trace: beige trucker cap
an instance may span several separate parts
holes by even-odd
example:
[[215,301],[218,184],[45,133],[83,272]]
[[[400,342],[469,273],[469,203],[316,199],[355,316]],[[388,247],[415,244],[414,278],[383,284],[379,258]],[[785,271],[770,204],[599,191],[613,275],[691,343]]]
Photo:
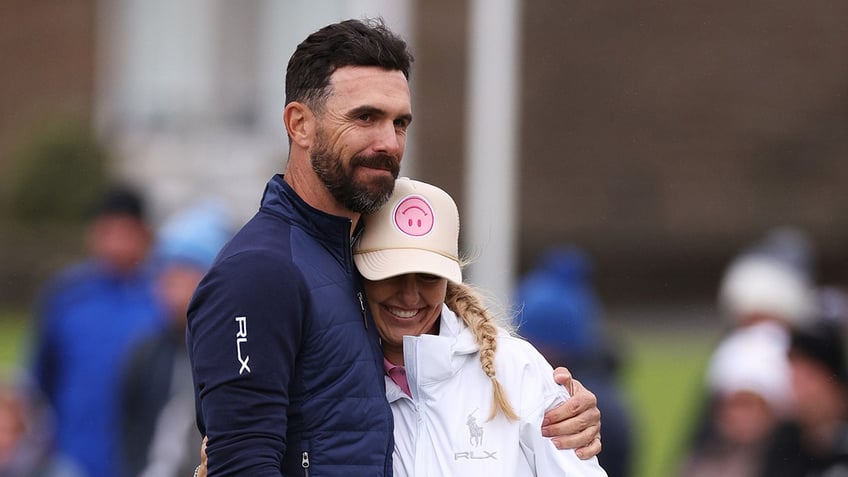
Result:
[[429,184],[402,177],[396,180],[394,190],[389,200],[378,212],[363,217],[365,228],[354,250],[354,261],[361,274],[369,280],[378,280],[409,273],[425,273],[443,277],[459,284],[462,280],[458,250],[459,219],[457,207],[451,197],[441,189]]

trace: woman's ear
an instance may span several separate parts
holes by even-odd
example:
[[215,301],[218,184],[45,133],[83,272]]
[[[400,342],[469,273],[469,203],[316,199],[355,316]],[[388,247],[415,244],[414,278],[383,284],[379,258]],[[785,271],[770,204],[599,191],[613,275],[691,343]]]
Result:
[[304,104],[299,102],[293,101],[286,105],[283,115],[283,121],[290,139],[295,144],[305,149],[309,149],[314,134],[315,126],[315,117],[310,108]]

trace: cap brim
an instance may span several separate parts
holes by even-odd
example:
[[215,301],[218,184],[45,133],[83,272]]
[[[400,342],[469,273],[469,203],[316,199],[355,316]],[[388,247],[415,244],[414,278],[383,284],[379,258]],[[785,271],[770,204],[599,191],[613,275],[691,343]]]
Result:
[[424,273],[439,276],[460,284],[462,280],[461,269],[457,261],[438,253],[425,251],[418,249],[387,249],[354,254],[354,261],[361,274],[368,280],[379,280],[410,273]]

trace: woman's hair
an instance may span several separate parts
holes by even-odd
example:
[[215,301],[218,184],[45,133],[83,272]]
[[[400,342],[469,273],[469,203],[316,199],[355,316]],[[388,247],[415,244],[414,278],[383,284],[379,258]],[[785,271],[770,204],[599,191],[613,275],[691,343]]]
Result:
[[487,420],[492,420],[500,410],[508,420],[517,420],[518,416],[509,403],[502,387],[496,377],[495,372],[494,360],[497,343],[498,328],[493,318],[485,306],[479,294],[469,285],[448,281],[445,303],[468,326],[480,348],[480,359],[482,368],[492,382],[494,403],[489,416]]

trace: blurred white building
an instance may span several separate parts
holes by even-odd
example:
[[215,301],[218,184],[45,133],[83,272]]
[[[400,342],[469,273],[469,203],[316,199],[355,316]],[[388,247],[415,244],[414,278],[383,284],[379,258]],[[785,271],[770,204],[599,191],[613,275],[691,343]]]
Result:
[[369,0],[332,0],[316,2],[289,0],[263,0],[235,2],[223,0],[101,0],[98,9],[97,79],[95,116],[97,131],[119,151],[118,175],[143,187],[150,197],[155,218],[164,216],[171,210],[199,196],[210,195],[227,200],[237,221],[247,220],[255,211],[265,183],[273,173],[283,171],[288,143],[281,119],[284,102],[284,82],[287,60],[300,40],[325,24],[342,19],[381,16],[393,30],[410,39],[409,1]]

